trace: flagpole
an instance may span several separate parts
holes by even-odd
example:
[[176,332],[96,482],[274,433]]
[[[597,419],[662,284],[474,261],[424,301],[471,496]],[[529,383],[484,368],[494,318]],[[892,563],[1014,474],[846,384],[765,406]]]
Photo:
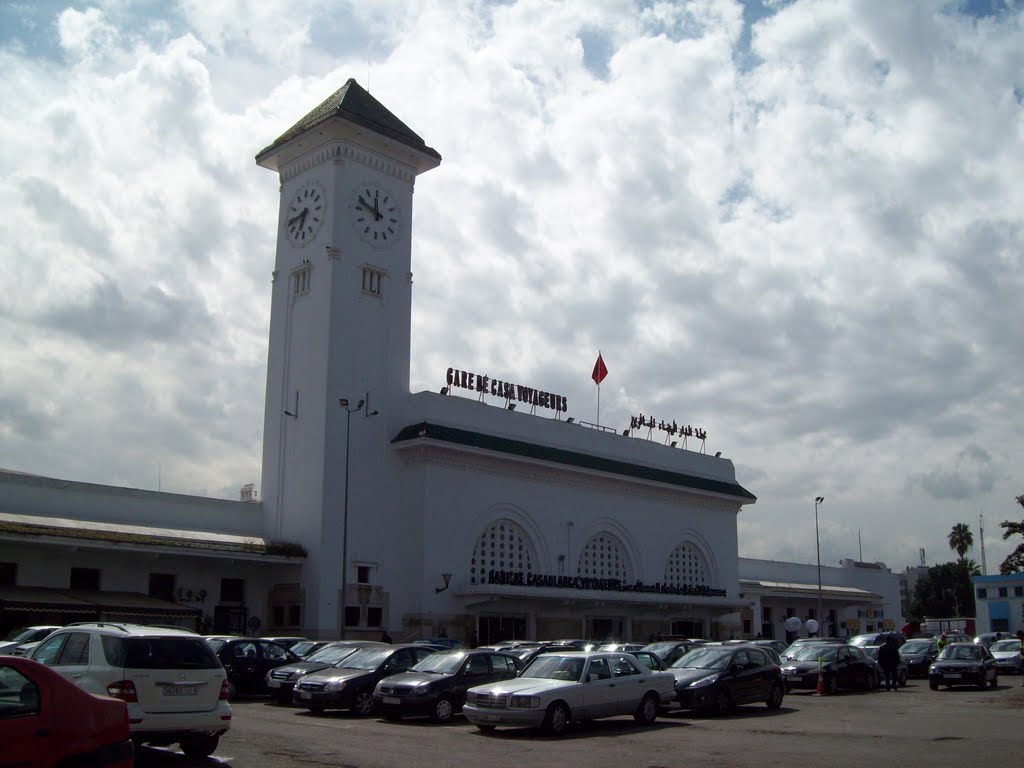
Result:
[[[599,428],[600,426],[600,381],[598,381],[597,386],[597,416],[596,423]],[[603,359],[602,358],[602,354],[599,348],[599,360]]]

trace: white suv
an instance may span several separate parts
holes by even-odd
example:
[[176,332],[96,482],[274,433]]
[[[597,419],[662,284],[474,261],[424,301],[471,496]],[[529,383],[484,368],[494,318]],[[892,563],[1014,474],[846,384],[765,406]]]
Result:
[[148,743],[157,747],[179,742],[182,752],[191,757],[207,757],[216,750],[220,736],[229,729],[231,718],[226,671],[202,636],[188,630],[109,622],[87,622],[68,625],[50,635],[32,651],[30,658],[46,665],[91,693],[115,697],[127,702],[130,734],[136,744]]

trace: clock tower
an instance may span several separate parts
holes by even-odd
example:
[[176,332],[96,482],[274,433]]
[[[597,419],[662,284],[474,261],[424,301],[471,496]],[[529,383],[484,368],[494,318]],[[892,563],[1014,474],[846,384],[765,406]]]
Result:
[[281,195],[272,288],[262,474],[264,527],[268,539],[298,542],[306,548],[302,629],[323,636],[345,636],[345,605],[351,606],[357,575],[372,577],[373,562],[355,566],[353,542],[392,522],[401,506],[398,462],[388,450],[388,442],[400,429],[409,391],[411,303],[411,216],[415,176],[439,165],[440,155],[352,79],[256,156],[257,164],[279,173]]

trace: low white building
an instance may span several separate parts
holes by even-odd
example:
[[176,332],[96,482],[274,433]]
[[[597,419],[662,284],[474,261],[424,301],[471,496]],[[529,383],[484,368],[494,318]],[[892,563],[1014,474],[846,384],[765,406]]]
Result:
[[972,584],[975,591],[975,629],[976,633],[1000,632],[1015,635],[1019,630],[1024,629],[1024,572],[1006,575],[976,576],[972,578]]

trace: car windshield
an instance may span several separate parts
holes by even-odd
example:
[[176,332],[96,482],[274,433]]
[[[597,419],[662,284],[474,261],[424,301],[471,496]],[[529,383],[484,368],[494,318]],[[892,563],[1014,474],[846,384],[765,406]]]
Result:
[[944,648],[939,657],[940,659],[951,660],[978,661],[983,658],[983,648],[970,645],[955,645]]
[[346,657],[335,665],[340,668],[351,669],[373,670],[380,666],[391,654],[393,650],[387,649],[361,649]]
[[306,659],[307,661],[331,665],[335,664],[358,650],[360,650],[358,646],[327,646],[312,654]]
[[297,655],[304,656],[317,646],[317,641],[300,641],[289,647],[290,650]]
[[5,641],[20,643],[28,642],[39,631],[35,629],[29,628],[19,631],[15,630],[8,635],[5,639]]
[[436,652],[425,658],[412,667],[410,671],[443,674],[453,674],[457,672],[466,658],[467,654],[463,652]]
[[663,657],[671,653],[678,645],[678,643],[672,642],[662,642],[658,643],[650,644],[644,647],[643,650],[649,651],[661,657]]
[[552,679],[578,682],[582,675],[584,664],[584,658],[552,654],[537,656],[526,668],[520,676],[524,678]]
[[853,637],[849,639],[848,644],[860,647],[862,646],[879,644],[879,636],[876,634],[861,634]]
[[922,654],[928,652],[931,645],[931,641],[919,641],[911,640],[904,644],[899,651],[901,655],[916,654]]
[[807,644],[800,648],[796,649],[791,656],[794,660],[803,661],[816,661],[820,659],[824,662],[830,662],[835,660],[838,652],[838,647],[834,646]]
[[221,639],[207,639],[206,641],[209,646],[213,651],[215,653],[219,653],[224,646],[227,640]]
[[692,650],[672,664],[672,668],[686,668],[699,669],[722,670],[727,668],[733,656],[733,650],[725,648],[709,648],[705,647]]
[[1019,652],[1021,647],[1019,640],[1001,640],[992,644],[989,651],[996,652]]

